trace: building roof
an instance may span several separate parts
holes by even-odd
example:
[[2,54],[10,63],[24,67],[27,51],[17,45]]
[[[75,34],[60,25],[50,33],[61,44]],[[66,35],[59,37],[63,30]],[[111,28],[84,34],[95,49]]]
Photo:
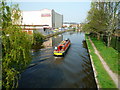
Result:
[[60,15],[63,15],[56,12],[55,11],[54,9],[50,9],[44,8],[45,9],[37,10],[24,10],[26,11],[22,10],[22,12],[28,12],[41,11],[46,10],[50,11],[54,11],[56,13]]

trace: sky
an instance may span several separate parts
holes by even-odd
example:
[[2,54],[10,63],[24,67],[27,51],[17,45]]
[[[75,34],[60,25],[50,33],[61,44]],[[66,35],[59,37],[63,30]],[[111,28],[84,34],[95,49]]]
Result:
[[71,22],[80,23],[84,22],[86,17],[87,17],[87,13],[90,9],[90,3],[92,2],[16,2],[18,3],[21,10],[26,11],[38,10],[45,9],[45,8],[48,9],[54,9],[55,11],[56,12],[63,15],[63,21],[66,22]]

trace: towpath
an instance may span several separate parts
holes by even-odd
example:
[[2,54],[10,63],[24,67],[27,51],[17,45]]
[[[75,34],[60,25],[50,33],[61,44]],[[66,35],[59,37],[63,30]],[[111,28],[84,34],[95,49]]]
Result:
[[90,38],[89,36],[89,39],[95,51],[95,53],[99,58],[101,62],[103,65],[103,66],[110,76],[118,88],[120,89],[120,84],[119,86],[118,81],[120,81],[120,76],[112,71],[102,57],[99,52]]

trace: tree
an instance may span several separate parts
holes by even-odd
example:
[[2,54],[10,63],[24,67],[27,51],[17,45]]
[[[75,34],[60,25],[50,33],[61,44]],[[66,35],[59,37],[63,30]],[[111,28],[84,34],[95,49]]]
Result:
[[91,8],[89,12],[88,11],[87,21],[86,19],[86,24],[84,24],[82,29],[85,31],[88,30],[86,31],[92,32],[97,34],[98,39],[100,39],[100,34],[104,32],[106,28],[106,24],[107,20],[106,17],[106,13],[103,11],[105,10],[100,7],[103,6],[103,3],[93,2],[91,4]]
[[[18,6],[16,6],[12,5],[12,7],[8,6],[6,2],[2,1],[2,4],[0,9],[2,12],[2,16],[1,14],[2,20],[1,19],[2,27],[1,25],[2,29],[2,87],[5,88],[17,88],[18,84],[18,81],[20,73],[27,67],[31,60],[31,56],[30,51],[32,43],[31,42],[31,36],[30,36],[27,34],[23,32],[21,28],[13,24],[15,24],[16,23],[20,16],[19,10]],[[15,11],[14,13],[12,12]]]
[[42,48],[42,44],[45,38],[46,37],[39,32],[38,31],[34,31],[33,36],[33,40],[32,49],[38,49]]
[[117,12],[119,12],[119,10],[120,2],[106,2],[105,4],[105,8],[107,16],[107,18],[109,21],[107,23],[107,31],[106,31],[108,38],[108,44],[106,45],[110,46],[111,39],[112,35],[115,31],[116,29],[117,31],[117,28],[118,24],[117,26],[118,22]]
[[101,2],[101,0],[100,0],[96,2],[92,2],[91,4],[91,8],[89,12],[88,13],[87,20],[85,25],[83,25],[83,30],[86,31],[93,32],[97,34],[99,40],[99,38],[101,33],[103,34],[107,34],[108,40],[107,45],[110,46],[111,38],[118,26],[118,17],[117,12],[119,12],[119,8],[120,2]]

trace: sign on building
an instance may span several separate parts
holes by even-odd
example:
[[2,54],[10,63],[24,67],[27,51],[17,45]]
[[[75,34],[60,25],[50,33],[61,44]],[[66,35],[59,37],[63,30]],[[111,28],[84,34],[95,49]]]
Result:
[[48,13],[44,13],[46,14],[41,14],[41,17],[48,17],[52,16]]

